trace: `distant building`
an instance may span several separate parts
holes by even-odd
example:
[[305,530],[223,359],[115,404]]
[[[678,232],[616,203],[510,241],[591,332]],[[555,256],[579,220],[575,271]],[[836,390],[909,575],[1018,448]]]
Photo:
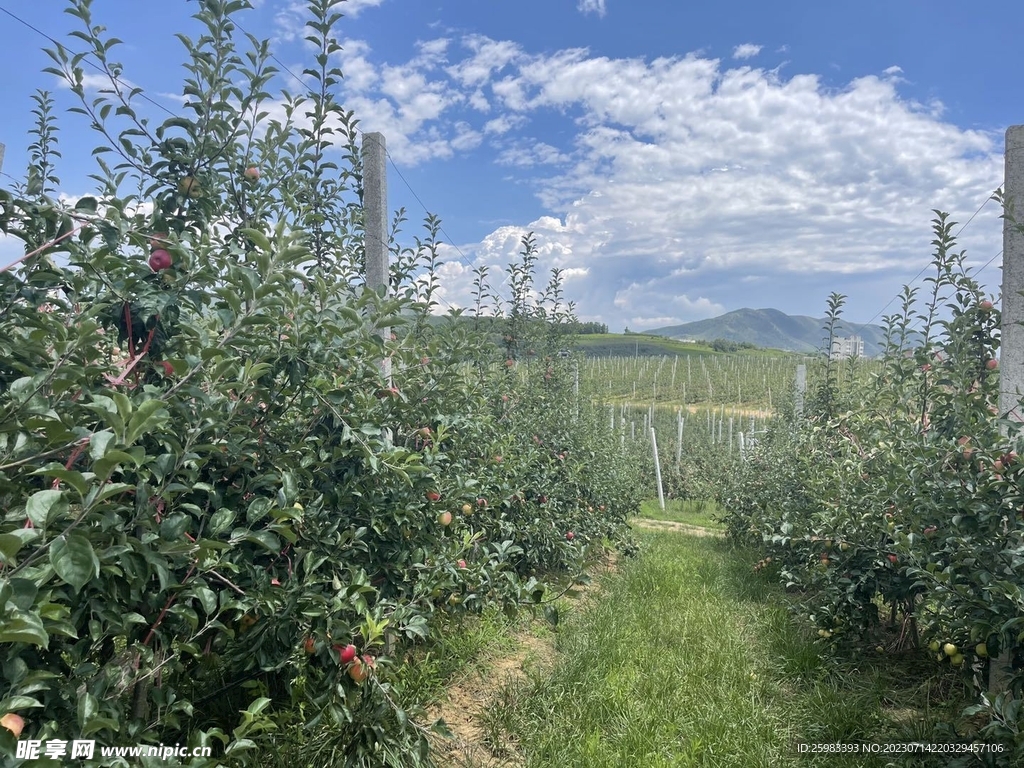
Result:
[[836,360],[848,358],[857,358],[864,357],[864,340],[859,336],[851,336],[849,337],[838,337],[833,340],[830,356],[831,360]]

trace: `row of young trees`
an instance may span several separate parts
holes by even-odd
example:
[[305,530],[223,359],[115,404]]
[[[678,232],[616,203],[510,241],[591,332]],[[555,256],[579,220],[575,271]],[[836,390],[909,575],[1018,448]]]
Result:
[[[951,233],[953,223],[942,213],[933,221],[936,248],[926,296],[911,288],[903,290],[901,311],[885,319],[887,348],[879,370],[867,380],[839,375],[835,364],[825,359],[823,375],[808,398],[803,419],[791,413],[775,421],[757,449],[723,481],[720,497],[732,539],[761,549],[762,563],[799,597],[805,611],[826,641],[871,649],[884,636],[882,651],[893,652],[927,649],[937,663],[955,667],[978,687],[979,703],[969,713],[983,718],[980,731],[946,736],[1001,742],[1008,748],[993,764],[1024,760],[1024,716],[1019,705],[1024,689],[1024,577],[1024,466],[1018,414],[998,412],[998,359],[1000,314],[969,274]],[[844,297],[831,296],[828,317],[830,336],[839,320]],[[879,632],[886,622],[898,630],[894,636]]]
[[[0,710],[0,754],[17,766],[16,739],[91,739],[102,745],[158,743],[214,747],[213,764],[429,765],[426,723],[405,697],[406,659],[430,640],[440,617],[500,607],[512,611],[550,599],[544,574],[575,574],[587,555],[622,537],[640,494],[627,451],[607,438],[605,419],[573,388],[574,361],[557,356],[575,319],[556,271],[546,290],[536,291],[536,252],[530,237],[508,270],[511,298],[498,300],[478,269],[476,311],[500,317],[503,344],[498,348],[464,322],[436,324],[439,221],[430,216],[411,249],[396,245],[402,214],[394,222],[390,295],[364,285],[357,120],[335,101],[338,0],[311,0],[306,32],[317,62],[305,71],[309,91],[285,96],[271,119],[269,86],[275,73],[266,41],[240,43],[233,17],[249,6],[244,0],[202,0],[195,15],[202,34],[185,37],[187,75],[182,113],[158,124],[145,117],[87,0],[71,1],[86,54],[52,48],[53,68],[79,98],[77,109],[97,133],[98,192],[70,206],[57,202],[59,133],[48,95],[36,95],[37,122],[27,183],[0,193],[0,232],[23,239],[27,258],[0,273]],[[107,74],[109,87],[88,91],[82,67],[86,56]]]

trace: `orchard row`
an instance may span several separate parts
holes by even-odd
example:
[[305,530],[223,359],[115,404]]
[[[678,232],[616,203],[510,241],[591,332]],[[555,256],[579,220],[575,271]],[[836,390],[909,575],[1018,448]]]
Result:
[[[1024,588],[1024,464],[1018,457],[1023,447],[1016,413],[999,413],[999,313],[965,269],[950,232],[952,224],[941,213],[934,223],[936,249],[930,299],[919,301],[914,290],[904,290],[901,310],[884,319],[889,341],[884,359],[868,381],[846,380],[829,362],[809,394],[803,419],[790,412],[775,420],[746,462],[735,462],[715,479],[731,537],[761,550],[759,569],[774,573],[798,599],[823,641],[861,652],[931,654],[935,664],[950,666],[976,687],[980,703],[968,713],[982,727],[969,737],[1005,743],[1017,761],[1024,760],[1024,722],[1019,704],[1024,686]],[[835,329],[843,303],[842,296],[832,295],[827,333]]]
[[77,41],[109,77],[111,87],[88,92],[81,58],[55,46],[52,73],[64,77],[88,128],[96,129],[99,191],[69,207],[61,203],[54,98],[39,93],[27,181],[0,193],[0,232],[24,240],[26,256],[18,267],[0,272],[0,726],[0,752],[14,759],[15,739],[89,738],[101,744],[166,743],[214,746],[216,764],[420,765],[428,762],[427,728],[410,686],[439,626],[489,609],[515,611],[554,599],[549,583],[576,577],[587,558],[626,536],[625,520],[640,504],[633,445],[614,440],[604,412],[574,386],[575,361],[557,356],[575,316],[561,297],[560,276],[536,291],[532,237],[509,269],[510,299],[497,300],[480,271],[475,306],[501,328],[501,345],[457,320],[437,325],[440,223],[430,216],[414,248],[391,247],[389,291],[366,284],[357,121],[335,101],[338,2],[311,0],[306,39],[316,55],[306,74],[308,91],[284,96],[286,109],[270,109],[273,64],[267,42],[238,37],[232,18],[247,2],[200,2],[195,18],[202,34],[182,37],[187,75],[180,115],[155,123],[112,59],[117,48],[84,0],[67,3],[81,27]]

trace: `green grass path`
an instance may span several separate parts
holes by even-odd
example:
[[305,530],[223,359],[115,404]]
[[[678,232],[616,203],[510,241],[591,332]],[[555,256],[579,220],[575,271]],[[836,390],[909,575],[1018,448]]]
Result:
[[605,577],[602,593],[563,620],[557,639],[558,662],[547,675],[506,689],[487,716],[492,725],[514,735],[527,767],[633,768],[847,765],[851,766],[911,765],[907,758],[890,762],[872,758],[797,755],[797,742],[879,740],[894,727],[881,708],[888,683],[883,671],[866,668],[852,681],[823,657],[812,639],[793,625],[775,588],[751,571],[749,562],[721,539],[668,532],[637,530],[643,548],[639,557],[622,559],[617,573]]

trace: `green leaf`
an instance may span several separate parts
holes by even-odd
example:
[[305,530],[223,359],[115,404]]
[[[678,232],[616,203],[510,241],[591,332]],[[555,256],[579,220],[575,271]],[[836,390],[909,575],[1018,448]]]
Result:
[[269,240],[264,233],[259,230],[252,228],[244,228],[241,231],[244,236],[250,240],[256,247],[265,252],[270,251],[271,249],[271,245]]
[[43,626],[40,617],[34,614],[17,611],[0,621],[0,643],[16,643],[20,642],[40,646],[44,648],[48,646],[49,637]]
[[10,566],[15,563],[15,557],[17,553],[22,547],[24,543],[22,539],[9,533],[0,534],[0,563]]
[[135,464],[135,459],[129,454],[119,450],[111,450],[103,458],[94,464],[94,470],[97,476],[103,480],[107,479],[116,467],[122,463],[128,463]]
[[50,562],[58,576],[63,580],[74,587],[77,593],[91,579],[99,575],[99,561],[89,540],[82,534],[74,532],[69,535],[61,535],[53,541],[49,553]]
[[130,446],[135,443],[142,435],[151,431],[164,424],[170,417],[161,400],[152,399],[143,402],[131,417],[126,434],[125,443]]
[[115,436],[110,430],[103,430],[93,434],[90,440],[90,444],[89,448],[91,457],[94,461],[103,458],[107,450],[109,445]]
[[58,512],[67,510],[67,503],[63,501],[64,491],[49,489],[37,492],[30,497],[26,505],[26,514],[36,528],[45,528],[52,511],[55,517]]
[[88,477],[82,473],[77,471],[64,469],[62,465],[55,463],[35,471],[33,474],[60,479],[72,487],[82,498],[88,493],[92,477],[91,473]]
[[221,508],[210,517],[210,531],[211,535],[221,535],[227,531],[235,520],[236,514],[233,509]]
[[217,607],[217,600],[216,593],[208,587],[198,586],[193,589],[195,595],[199,601],[207,615],[211,615],[215,614]]
[[9,712],[32,708],[40,708],[44,706],[36,699],[23,695],[14,695],[0,700],[0,711]]
[[87,692],[78,697],[77,708],[77,713],[79,729],[83,731],[89,721],[95,717],[99,709],[96,697]]

